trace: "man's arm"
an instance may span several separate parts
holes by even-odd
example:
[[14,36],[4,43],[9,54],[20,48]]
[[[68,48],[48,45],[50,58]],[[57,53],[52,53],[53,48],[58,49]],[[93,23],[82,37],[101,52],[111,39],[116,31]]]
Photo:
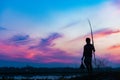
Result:
[[95,48],[93,44],[92,47],[93,52],[95,52]]

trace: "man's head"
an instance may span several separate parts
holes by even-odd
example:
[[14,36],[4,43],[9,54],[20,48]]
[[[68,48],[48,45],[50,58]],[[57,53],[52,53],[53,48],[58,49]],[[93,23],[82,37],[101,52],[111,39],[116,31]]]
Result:
[[86,43],[89,44],[90,44],[90,38],[86,38]]

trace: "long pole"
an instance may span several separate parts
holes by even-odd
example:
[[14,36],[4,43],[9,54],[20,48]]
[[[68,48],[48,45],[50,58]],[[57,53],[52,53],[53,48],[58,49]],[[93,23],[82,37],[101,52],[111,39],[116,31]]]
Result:
[[88,18],[88,22],[90,27],[91,32],[91,36],[93,47],[94,45],[93,35],[92,26],[90,20]]
[[[90,27],[91,33],[92,44],[94,47],[94,42],[93,35],[92,26],[90,20],[88,18],[88,22]],[[95,52],[93,52],[94,56],[95,64],[96,66],[96,63]]]

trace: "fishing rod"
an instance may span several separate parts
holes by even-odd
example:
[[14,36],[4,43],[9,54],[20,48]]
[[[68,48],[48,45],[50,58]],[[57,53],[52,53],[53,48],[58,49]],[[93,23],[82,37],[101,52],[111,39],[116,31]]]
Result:
[[[94,42],[93,35],[92,26],[90,20],[88,18],[88,21],[91,33],[92,44],[94,47]],[[95,52],[93,52],[94,56],[95,64],[96,64]]]
[[91,36],[93,47],[94,45],[93,35],[92,26],[90,20],[88,18],[88,22],[90,27],[91,32]]
[[88,19],[89,26],[91,31],[91,37],[93,46],[94,46],[94,42],[93,35],[92,26],[90,20]]

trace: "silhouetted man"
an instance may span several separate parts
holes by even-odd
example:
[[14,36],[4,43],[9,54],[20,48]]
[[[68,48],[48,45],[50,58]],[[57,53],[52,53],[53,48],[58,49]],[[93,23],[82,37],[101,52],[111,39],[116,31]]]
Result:
[[88,72],[92,72],[92,53],[95,52],[95,48],[94,47],[90,42],[90,38],[86,38],[86,45],[84,47],[83,55],[82,60],[83,60],[88,71]]

